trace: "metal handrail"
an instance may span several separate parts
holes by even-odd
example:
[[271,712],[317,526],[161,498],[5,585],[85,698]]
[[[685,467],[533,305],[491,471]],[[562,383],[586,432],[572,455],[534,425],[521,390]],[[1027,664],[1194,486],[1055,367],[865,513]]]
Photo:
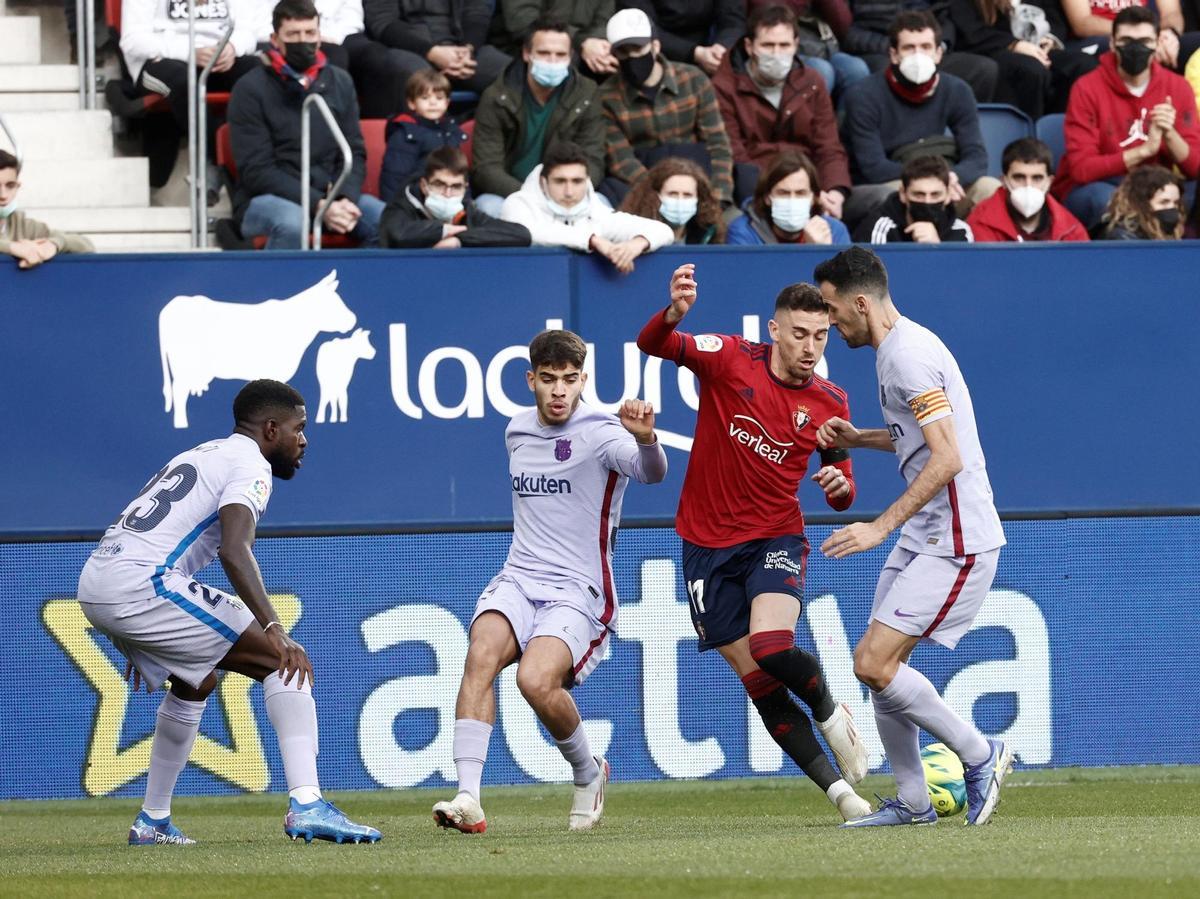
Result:
[[197,81],[195,48],[195,0],[188,0],[187,8],[188,20],[187,94],[188,100],[188,173],[190,228],[190,248],[198,248],[199,240],[197,224],[198,216],[197,145],[196,141],[197,125],[197,108],[196,104],[197,90]]
[[75,18],[76,22],[76,49],[77,69],[79,81],[79,109],[87,109],[87,98],[86,83],[87,73],[85,48],[89,29],[85,25],[85,11],[84,4],[76,2]]
[[[86,60],[84,75],[86,82],[86,109],[93,110],[97,108],[96,80],[95,35],[95,0],[85,0],[85,17],[87,24],[87,38],[85,46],[85,55],[79,58],[82,64]],[[78,9],[79,0],[75,0]]]
[[3,114],[4,113],[0,113],[0,128],[8,138],[13,150],[13,155],[16,157],[18,168],[21,166],[23,159],[23,154],[14,132],[10,128]]
[[[301,220],[302,250],[309,249],[308,234],[313,233],[312,249],[321,250],[322,215],[329,202],[337,196],[339,189],[352,169],[352,154],[350,146],[325,100],[320,94],[312,93],[304,99],[301,112],[302,145],[301,174]],[[308,216],[310,197],[311,163],[310,108],[316,104],[343,154],[343,165],[339,176],[319,203],[310,227]]]
[[[208,244],[207,179],[208,163],[207,122],[207,83],[213,66],[230,40],[235,24],[234,20],[230,19],[222,37],[208,63],[204,67],[197,78],[196,108],[197,124],[195,136],[197,162],[204,161],[198,166],[197,175],[198,184],[196,192],[198,210],[195,214],[197,218],[196,224],[199,249],[206,249]],[[189,140],[193,139],[193,135],[189,135]]]

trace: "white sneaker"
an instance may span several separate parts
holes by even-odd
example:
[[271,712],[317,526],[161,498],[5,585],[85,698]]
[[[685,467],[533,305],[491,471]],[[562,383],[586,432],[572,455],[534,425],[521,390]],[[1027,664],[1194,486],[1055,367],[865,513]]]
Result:
[[870,803],[851,790],[838,798],[836,805],[844,821],[848,822],[872,814],[872,809]]
[[576,786],[572,806],[569,817],[569,830],[574,831],[589,830],[599,822],[604,811],[605,790],[610,774],[609,762],[602,758],[594,757],[599,770],[598,774],[592,782],[585,786]]
[[857,784],[865,777],[868,767],[867,751],[858,733],[849,708],[845,703],[836,704],[834,714],[826,721],[817,723],[818,728],[835,757],[842,775],[849,784]]
[[436,803],[432,810],[435,822],[441,827],[455,829],[461,832],[473,834],[485,832],[487,825],[480,803],[468,793],[461,792],[451,801],[443,801]]

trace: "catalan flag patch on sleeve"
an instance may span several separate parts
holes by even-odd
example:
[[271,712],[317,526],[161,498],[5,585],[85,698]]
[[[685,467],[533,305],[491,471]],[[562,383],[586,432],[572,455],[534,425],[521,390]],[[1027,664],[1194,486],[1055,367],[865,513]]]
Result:
[[908,401],[919,426],[923,426],[928,423],[943,417],[953,411],[945,392],[938,387],[927,391]]

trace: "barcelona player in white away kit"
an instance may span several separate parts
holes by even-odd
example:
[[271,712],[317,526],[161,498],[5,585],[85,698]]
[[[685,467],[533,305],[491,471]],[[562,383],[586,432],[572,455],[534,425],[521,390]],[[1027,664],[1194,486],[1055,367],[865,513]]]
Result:
[[[291,479],[299,468],[306,448],[304,399],[293,388],[278,381],[264,380],[249,382],[234,400],[235,433],[182,452],[155,474],[110,527],[82,570],[77,595],[86,618],[127,657],[127,678],[153,692],[169,678],[172,683],[158,710],[143,807],[130,830],[129,845],[185,845],[195,843],[170,821],[172,793],[196,739],[207,698],[218,683],[216,669],[241,673],[262,682],[266,712],[277,734],[289,792],[289,808],[283,824],[288,836],[356,843],[380,840],[378,830],[351,822],[320,794],[317,776],[317,721],[312,692],[312,667],[303,648],[285,633],[274,613],[251,549],[257,523],[267,506],[274,478]],[[194,580],[195,574],[218,557],[238,595],[233,596]]]
[[654,415],[650,404],[634,399],[622,404],[619,418],[581,404],[586,344],[571,331],[544,331],[531,341],[528,380],[536,401],[536,408],[513,417],[506,431],[515,531],[506,564],[479,597],[471,625],[469,648],[457,701],[453,748],[459,791],[453,800],[438,802],[432,812],[439,826],[480,834],[488,826],[480,803],[480,783],[495,715],[494,679],[518,658],[517,685],[572,767],[575,790],[568,822],[570,830],[590,830],[601,818],[609,772],[607,760],[593,756],[577,708],[567,690],[585,679],[606,653],[618,616],[611,557],[624,493],[629,479],[655,484],[665,477],[668,460],[653,431]]
[[830,311],[830,320],[850,347],[874,346],[885,429],[860,430],[844,419],[830,419],[817,432],[821,446],[895,451],[908,489],[874,521],[855,523],[835,531],[821,547],[826,556],[841,558],[876,547],[898,526],[902,532],[880,575],[868,628],[855,650],[855,676],[869,687],[878,728],[897,781],[898,795],[873,814],[842,826],[849,827],[936,823],[920,759],[919,732],[922,728],[950,746],[963,762],[967,792],[967,825],[981,825],[989,822],[1014,759],[1002,741],[987,738],[948,707],[930,682],[906,663],[915,645],[924,638],[952,649],[970,627],[991,586],[1005,537],[994,505],[970,395],[955,358],[934,333],[901,315],[889,295],[886,269],[874,253],[856,246],[821,264],[814,274]]

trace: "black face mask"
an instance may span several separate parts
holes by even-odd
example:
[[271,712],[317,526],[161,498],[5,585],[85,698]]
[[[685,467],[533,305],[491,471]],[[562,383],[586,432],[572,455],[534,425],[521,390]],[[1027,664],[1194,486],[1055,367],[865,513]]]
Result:
[[640,56],[627,58],[619,60],[619,66],[624,78],[636,87],[641,87],[651,75],[655,61],[653,53],[647,53]]
[[1145,71],[1155,53],[1154,49],[1137,42],[1131,42],[1116,48],[1121,69],[1129,75],[1137,76]]
[[284,43],[284,58],[288,66],[298,73],[303,73],[316,64],[317,42],[309,42],[300,41]]
[[907,207],[909,216],[913,222],[925,221],[933,223],[940,233],[951,224],[951,214],[950,207],[941,203],[925,203],[909,202]]
[[1164,232],[1173,235],[1176,228],[1180,220],[1180,211],[1176,208],[1170,208],[1155,211],[1155,216]]

